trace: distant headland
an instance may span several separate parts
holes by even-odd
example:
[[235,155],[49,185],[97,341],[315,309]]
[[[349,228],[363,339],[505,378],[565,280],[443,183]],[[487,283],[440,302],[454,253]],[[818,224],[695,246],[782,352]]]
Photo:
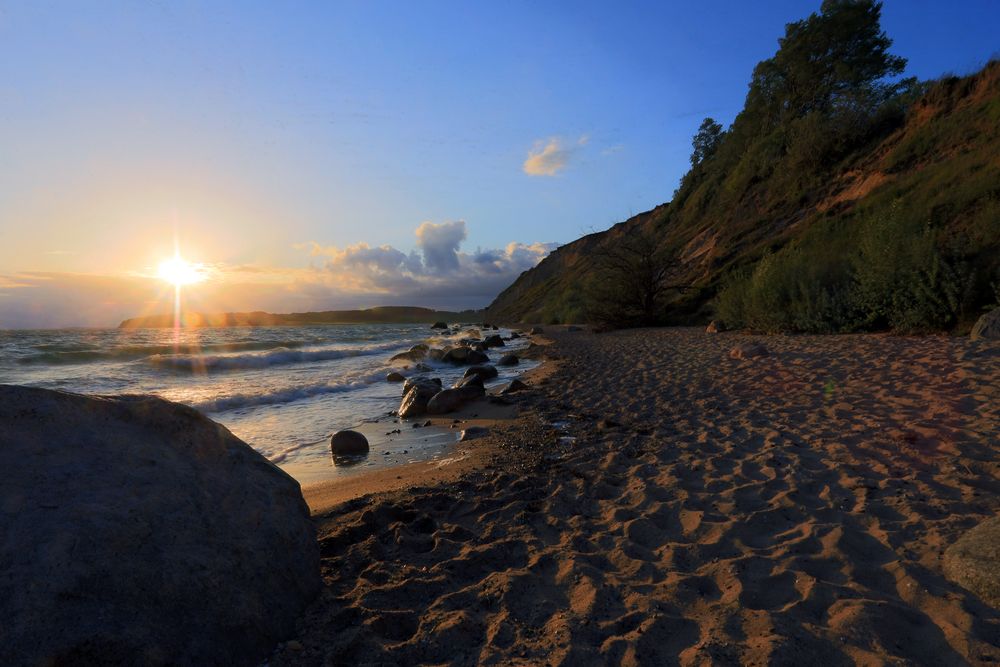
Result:
[[[366,309],[277,314],[262,311],[244,312],[210,313],[185,312],[180,317],[180,326],[186,328],[265,326],[286,326],[324,324],[390,323],[420,323],[424,322],[472,320],[481,319],[482,310],[450,311],[440,311],[419,307],[395,306],[385,306]],[[126,329],[141,328],[167,328],[176,326],[174,314],[159,314],[127,319],[121,322],[118,328]]]

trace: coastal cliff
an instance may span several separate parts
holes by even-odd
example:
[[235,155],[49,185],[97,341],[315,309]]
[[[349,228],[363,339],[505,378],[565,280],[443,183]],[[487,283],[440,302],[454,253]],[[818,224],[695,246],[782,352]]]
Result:
[[[785,119],[767,131],[757,118],[752,83],[747,105],[729,130],[716,136],[714,152],[693,165],[670,202],[561,247],[503,291],[486,310],[488,319],[501,321],[578,322],[587,320],[591,287],[600,277],[596,264],[602,252],[615,247],[624,235],[648,234],[670,259],[669,283],[685,287],[669,292],[661,311],[661,323],[703,323],[721,314],[733,324],[768,330],[828,332],[888,328],[905,331],[965,329],[997,299],[996,288],[1000,271],[1000,62],[994,61],[969,77],[948,76],[932,83],[909,82],[906,89],[871,111],[846,139],[832,130],[834,120],[816,121],[814,111]],[[941,303],[919,303],[930,293],[941,295]],[[881,304],[893,298],[917,303]]]

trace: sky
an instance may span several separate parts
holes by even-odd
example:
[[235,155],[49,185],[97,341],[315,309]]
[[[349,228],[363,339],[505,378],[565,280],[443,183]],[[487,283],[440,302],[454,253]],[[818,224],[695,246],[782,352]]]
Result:
[[[656,2],[50,2],[0,2],[0,327],[113,326],[126,316],[169,311],[172,291],[156,274],[158,264],[176,251],[199,266],[205,281],[185,287],[186,308],[208,311],[257,310],[284,312],[394,304],[450,308],[480,307],[553,248],[667,201],[687,168],[692,136],[705,115],[728,125],[742,106],[753,65],[774,54],[785,24],[818,10],[819,0]],[[1000,1],[886,0],[882,25],[894,42],[893,52],[909,59],[907,74],[924,79],[975,71],[1000,50]]]

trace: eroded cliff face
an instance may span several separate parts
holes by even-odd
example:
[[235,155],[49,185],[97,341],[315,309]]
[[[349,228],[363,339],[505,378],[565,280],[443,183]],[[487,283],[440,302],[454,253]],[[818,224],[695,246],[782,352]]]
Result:
[[[974,76],[945,78],[930,85],[894,119],[875,124],[863,144],[837,162],[794,173],[780,163],[763,178],[747,177],[745,159],[724,173],[707,176],[690,172],[671,201],[596,234],[588,235],[557,249],[536,267],[524,273],[488,306],[487,318],[498,321],[565,322],[584,321],[588,280],[594,279],[593,260],[597,249],[641,228],[650,230],[674,260],[671,281],[691,288],[671,294],[664,321],[680,323],[703,323],[712,317],[717,293],[740,270],[750,270],[763,256],[800,241],[814,225],[840,226],[837,252],[847,252],[858,240],[851,227],[856,221],[886,214],[895,208],[935,229],[941,242],[959,244],[963,260],[978,270],[981,287],[1000,277],[1000,121],[1000,62],[992,62]],[[972,298],[975,309],[988,305],[988,293]]]

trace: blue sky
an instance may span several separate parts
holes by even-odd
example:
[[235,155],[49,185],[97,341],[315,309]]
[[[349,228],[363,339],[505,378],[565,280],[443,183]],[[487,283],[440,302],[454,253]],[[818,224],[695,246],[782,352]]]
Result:
[[[140,274],[169,252],[175,232],[194,259],[215,266],[303,269],[329,261],[322,249],[388,245],[407,256],[421,249],[417,226],[464,221],[463,254],[501,250],[511,244],[567,242],[667,200],[687,167],[691,136],[706,114],[728,124],[741,106],[754,64],[774,53],[785,23],[815,11],[819,1],[732,2],[499,3],[277,2],[266,3],[108,2],[29,2],[0,4],[0,273],[61,272],[116,276]],[[973,71],[1000,49],[1000,3],[989,1],[948,2],[888,0],[882,25],[895,41],[894,52],[909,59],[908,73],[922,78]],[[550,147],[532,175],[524,161]],[[357,305],[331,296],[332,305]]]

